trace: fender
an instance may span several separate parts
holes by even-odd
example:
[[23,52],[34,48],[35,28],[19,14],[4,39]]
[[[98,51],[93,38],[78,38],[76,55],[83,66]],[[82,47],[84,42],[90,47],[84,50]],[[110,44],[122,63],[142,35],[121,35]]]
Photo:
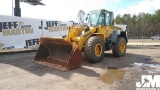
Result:
[[110,39],[112,43],[116,43],[118,37],[123,37],[126,41],[126,43],[128,43],[128,39],[126,33],[126,31],[122,31],[119,33],[113,33],[111,34]]
[[103,42],[106,42],[105,37],[105,35],[101,33],[96,33],[92,34],[95,35],[99,37],[103,40],[105,41]]

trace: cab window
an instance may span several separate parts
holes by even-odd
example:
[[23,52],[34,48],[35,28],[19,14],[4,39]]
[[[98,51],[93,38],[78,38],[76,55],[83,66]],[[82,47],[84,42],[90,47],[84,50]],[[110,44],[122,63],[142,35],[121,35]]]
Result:
[[107,11],[106,16],[106,25],[110,25],[110,15]]
[[103,14],[102,13],[99,17],[98,22],[98,26],[100,24],[104,24],[105,26],[105,17],[104,19],[105,15]]

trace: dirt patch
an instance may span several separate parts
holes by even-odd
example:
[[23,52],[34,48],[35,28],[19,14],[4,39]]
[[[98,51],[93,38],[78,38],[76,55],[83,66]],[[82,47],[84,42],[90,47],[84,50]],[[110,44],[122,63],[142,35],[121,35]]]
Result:
[[100,76],[100,80],[104,82],[104,83],[111,84],[117,80],[122,80],[124,78],[125,72],[124,70],[114,69],[108,69],[106,73],[104,75]]

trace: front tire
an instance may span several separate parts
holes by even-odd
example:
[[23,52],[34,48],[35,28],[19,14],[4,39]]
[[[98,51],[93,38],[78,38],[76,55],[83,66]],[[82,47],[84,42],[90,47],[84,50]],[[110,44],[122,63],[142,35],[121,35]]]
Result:
[[101,38],[97,36],[92,36],[94,37],[90,37],[86,42],[84,46],[84,52],[85,56],[89,62],[91,62],[96,63],[100,61],[104,58],[104,54],[105,48],[104,42]]
[[126,52],[126,40],[122,37],[118,37],[117,41],[115,41],[117,42],[113,44],[112,52],[114,56],[119,57],[124,56]]

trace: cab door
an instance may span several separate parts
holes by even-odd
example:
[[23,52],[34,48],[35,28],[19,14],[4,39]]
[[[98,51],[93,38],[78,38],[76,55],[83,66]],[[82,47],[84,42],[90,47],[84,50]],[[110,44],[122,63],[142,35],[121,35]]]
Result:
[[106,38],[109,38],[112,32],[112,29],[113,27],[111,19],[112,17],[110,12],[105,12],[105,24],[106,34]]

